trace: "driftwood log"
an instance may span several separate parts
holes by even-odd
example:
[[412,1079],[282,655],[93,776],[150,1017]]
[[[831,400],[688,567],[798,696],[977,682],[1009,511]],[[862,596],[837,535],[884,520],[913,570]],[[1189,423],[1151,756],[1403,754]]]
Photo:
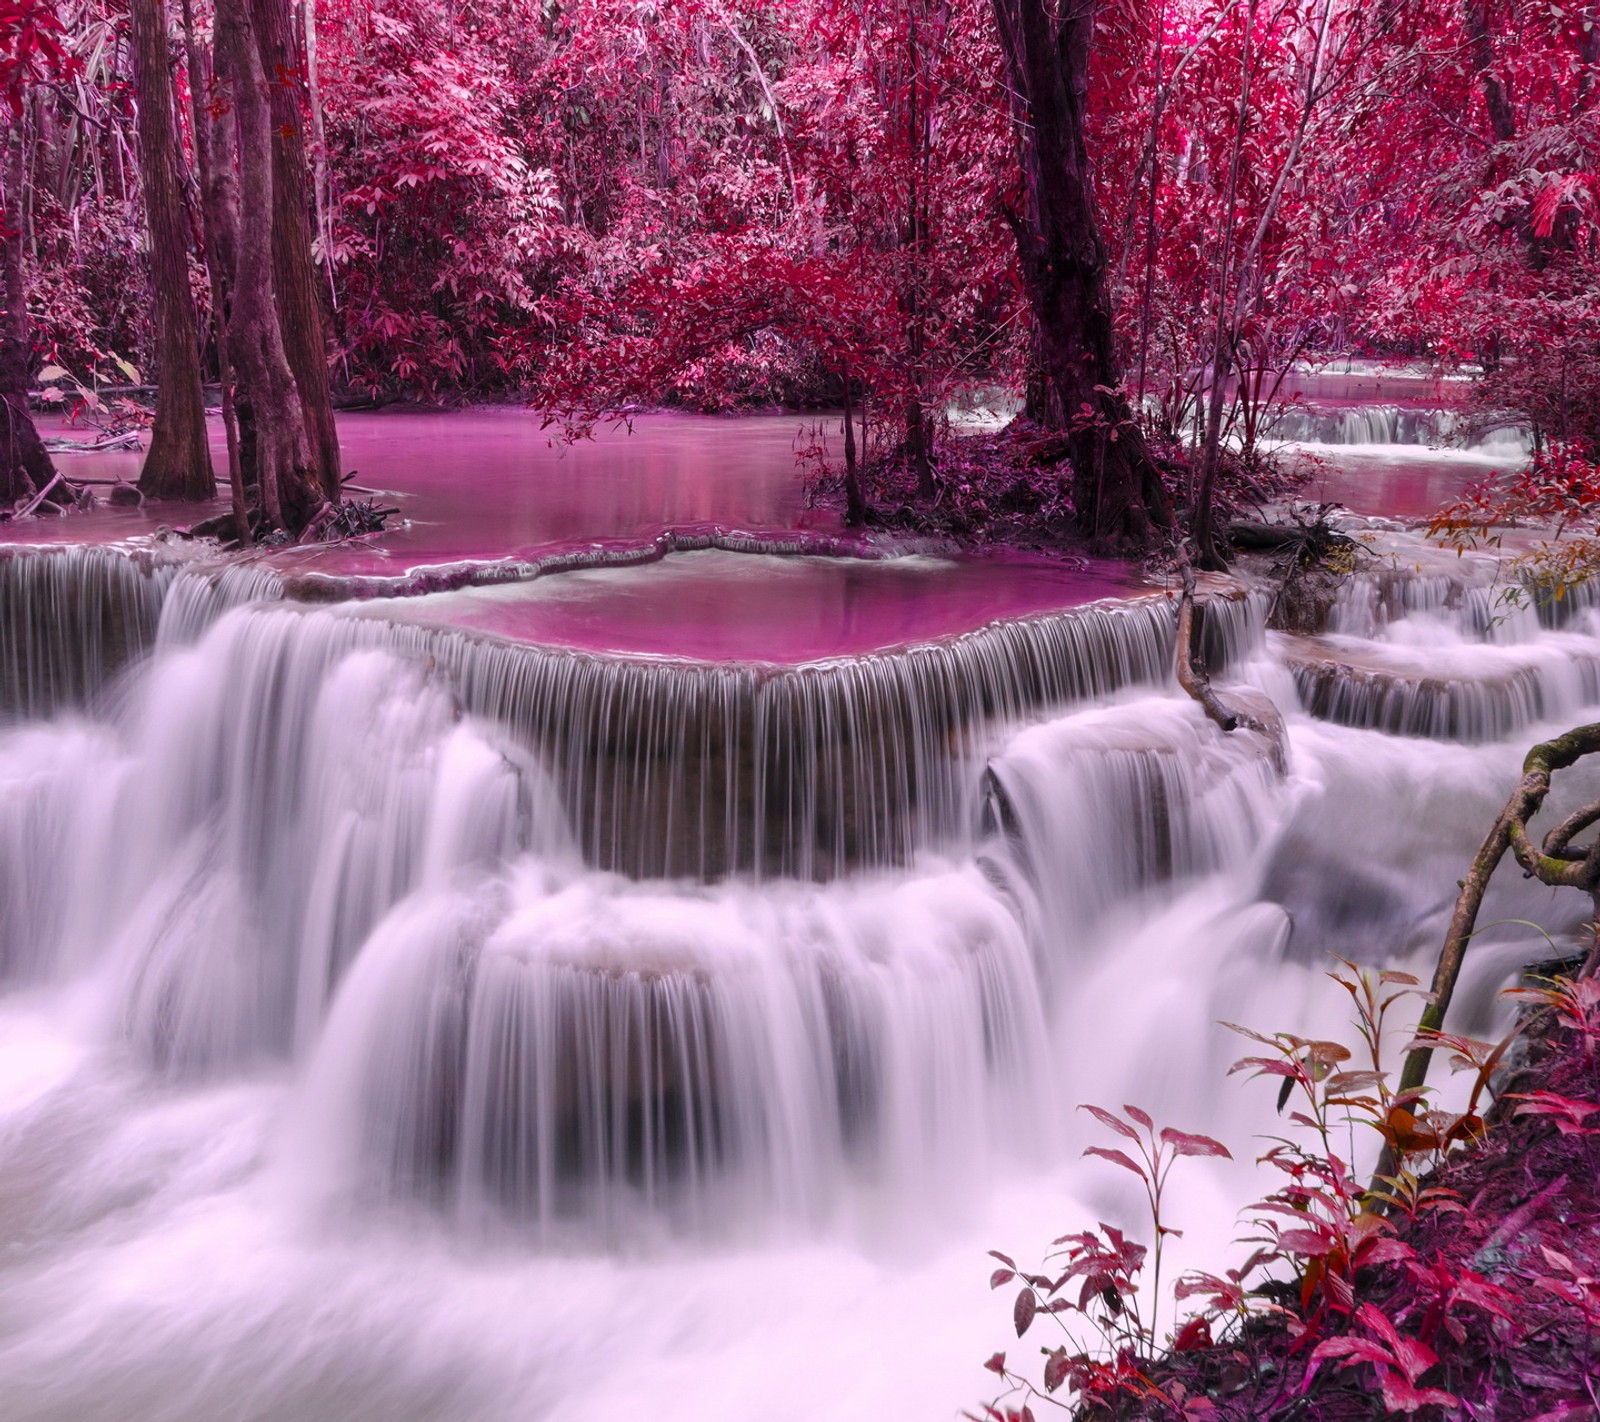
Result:
[[1281,761],[1283,732],[1282,724],[1274,725],[1238,701],[1220,694],[1212,687],[1208,673],[1196,663],[1194,642],[1196,615],[1194,571],[1186,556],[1178,564],[1182,580],[1175,651],[1175,675],[1180,686],[1222,731],[1231,732],[1242,727],[1268,737],[1277,748],[1277,756]]

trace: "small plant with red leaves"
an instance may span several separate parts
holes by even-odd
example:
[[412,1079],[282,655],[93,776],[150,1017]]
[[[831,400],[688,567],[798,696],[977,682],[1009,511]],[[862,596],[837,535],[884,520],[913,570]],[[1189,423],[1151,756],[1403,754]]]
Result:
[[[1148,1112],[1127,1104],[1120,1114],[1095,1105],[1080,1107],[1131,1145],[1127,1148],[1090,1145],[1083,1154],[1105,1159],[1136,1176],[1144,1189],[1154,1243],[1148,1248],[1109,1224],[1055,1239],[1047,1273],[1024,1273],[1010,1256],[990,1251],[1002,1266],[991,1273],[991,1289],[1022,1281],[1013,1306],[1013,1322],[1020,1339],[1041,1315],[1059,1325],[1065,1341],[1043,1349],[1042,1388],[1009,1366],[1003,1353],[994,1354],[985,1365],[1008,1384],[1008,1392],[986,1406],[980,1418],[996,1422],[1012,1414],[1002,1405],[1013,1396],[1021,1399],[1020,1417],[1031,1417],[1029,1400],[1057,1401],[1058,1390],[1077,1397],[1080,1407],[1107,1408],[1119,1399],[1159,1399],[1179,1416],[1190,1416],[1185,1395],[1174,1396],[1149,1379],[1143,1367],[1161,1351],[1158,1318],[1163,1240],[1180,1233],[1163,1222],[1163,1204],[1172,1168],[1181,1157],[1231,1157],[1225,1146],[1209,1137],[1157,1126]],[[1152,1267],[1148,1310],[1141,1303],[1142,1279],[1147,1259]],[[1174,1347],[1192,1346],[1199,1336],[1186,1327],[1173,1342]],[[1073,1330],[1078,1322],[1090,1325],[1092,1344]]]

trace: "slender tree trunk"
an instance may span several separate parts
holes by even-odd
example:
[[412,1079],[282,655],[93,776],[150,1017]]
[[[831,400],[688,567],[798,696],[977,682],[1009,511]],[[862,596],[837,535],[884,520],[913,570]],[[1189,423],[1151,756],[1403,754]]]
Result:
[[215,482],[207,439],[197,328],[189,280],[188,249],[170,68],[167,21],[163,0],[134,0],[131,7],[143,197],[149,235],[156,341],[156,408],[150,446],[138,482],[145,497],[202,500],[215,496]]
[[283,333],[283,344],[305,411],[305,424],[326,498],[338,502],[342,469],[332,404],[318,275],[311,248],[310,218],[306,196],[308,168],[300,101],[300,81],[304,66],[287,0],[252,0],[251,8],[263,70],[270,90],[273,162],[272,246],[274,292]]
[[845,465],[846,525],[859,528],[866,521],[866,507],[860,482],[858,453],[855,432],[855,420],[852,396],[851,376],[846,365],[843,382],[843,426]]
[[910,178],[902,244],[905,260],[903,307],[906,320],[909,387],[905,417],[905,453],[916,476],[919,497],[930,501],[936,493],[932,460],[932,440],[923,391],[923,367],[926,345],[926,320],[922,287],[926,264],[925,244],[928,236],[925,207],[926,165],[931,146],[928,107],[921,100],[922,71],[925,60],[915,4],[908,15],[908,74],[904,89],[908,97],[906,128]]
[[[254,460],[263,509],[270,524],[293,531],[302,530],[325,500],[306,429],[303,406],[285,352],[273,288],[273,224],[266,219],[239,223],[229,341],[242,392],[253,414]],[[218,0],[216,16],[219,68],[231,93],[237,139],[241,213],[268,215],[274,211],[271,113],[267,87],[251,23],[250,0]]]
[[1070,0],[1057,11],[1049,0],[992,0],[1017,114],[1015,127],[1024,188],[1024,210],[1012,218],[1022,273],[1037,329],[1040,371],[1064,417],[1074,480],[1074,502],[1080,531],[1095,544],[1127,550],[1149,546],[1170,520],[1164,489],[1121,387],[1106,280],[1107,257],[1094,207],[1086,139],[1086,105],[1095,9],[1090,0]]
[[1234,242],[1239,177],[1249,114],[1249,106],[1253,75],[1253,42],[1256,5],[1252,0],[1246,12],[1240,96],[1227,181],[1223,237],[1218,262],[1208,398],[1202,451],[1202,468],[1194,509],[1194,536],[1199,566],[1206,571],[1221,571],[1228,566],[1217,544],[1215,529],[1215,490],[1221,462],[1221,436],[1227,381],[1231,373],[1230,307],[1229,275]]
[[1515,113],[1503,82],[1496,69],[1493,39],[1489,27],[1486,0],[1464,0],[1464,18],[1472,66],[1481,87],[1493,135],[1497,143],[1511,142],[1516,136]]
[[0,327],[0,507],[6,508],[40,490],[56,476],[53,463],[34,426],[28,402],[32,360],[24,263],[25,220],[22,212],[26,165],[22,125],[13,123],[5,145],[3,241],[0,245],[0,265],[3,269],[5,312]]
[[1158,215],[1157,210],[1161,171],[1159,149],[1159,141],[1166,100],[1162,71],[1163,67],[1166,14],[1164,2],[1157,13],[1155,25],[1154,77],[1149,138],[1146,143],[1146,166],[1148,179],[1145,208],[1145,237],[1140,309],[1137,401],[1143,405],[1147,387],[1149,351],[1153,316],[1153,299],[1157,249],[1156,231]]
[[328,295],[333,308],[337,311],[337,294],[332,279],[332,226],[328,155],[320,81],[316,11],[316,0],[301,0],[307,91],[311,119],[313,163],[313,191],[317,234],[323,248],[323,264],[328,277]]

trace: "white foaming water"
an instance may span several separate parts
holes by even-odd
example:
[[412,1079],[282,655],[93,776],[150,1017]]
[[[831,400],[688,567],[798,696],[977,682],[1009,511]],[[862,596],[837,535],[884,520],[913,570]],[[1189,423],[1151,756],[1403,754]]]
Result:
[[[987,1247],[1037,1258],[1052,1237],[1104,1217],[1139,1231],[1137,1185],[1076,1156],[1096,1136],[1075,1103],[1139,1101],[1167,1122],[1223,1136],[1247,1160],[1273,1094],[1222,1080],[1237,1047],[1217,1021],[1337,1031],[1343,996],[1323,978],[1328,950],[1427,963],[1459,872],[1544,719],[1480,745],[1313,719],[1298,707],[1281,640],[1234,628],[1235,673],[1276,696],[1289,719],[1288,773],[1254,734],[1225,736],[1147,674],[1162,640],[1115,620],[985,640],[774,679],[538,658],[513,675],[514,651],[354,617],[236,605],[275,588],[208,585],[171,598],[152,659],[93,711],[0,732],[0,1369],[8,1419],[388,1419],[946,1417],[985,1394],[981,1360],[1008,1337],[1009,1299],[987,1294]],[[677,707],[751,726],[778,706],[834,777],[837,804],[883,824],[907,787],[945,786],[892,849],[808,875],[756,871],[816,862],[805,836],[874,849],[841,816],[788,789],[727,832],[782,841],[777,854],[721,853],[745,873],[625,878],[574,824],[597,793],[637,806],[664,782],[683,803],[772,777],[773,763],[735,770],[668,724]],[[1373,655],[1445,651],[1461,685],[1508,654],[1579,664],[1597,651],[1581,625],[1489,647],[1427,597],[1385,615]],[[1248,1167],[1186,1162],[1175,1205],[1184,1262],[1215,1266],[1253,1184]],[[1485,937],[1461,1020],[1486,1020],[1496,978],[1542,949],[1505,928]],[[1485,917],[1551,917],[1549,894],[1508,883]],[[1030,659],[1045,645],[1096,664],[1041,673]],[[851,746],[906,746],[892,776]],[[610,827],[642,838],[686,832],[667,825]],[[603,730],[552,727],[601,709]]]

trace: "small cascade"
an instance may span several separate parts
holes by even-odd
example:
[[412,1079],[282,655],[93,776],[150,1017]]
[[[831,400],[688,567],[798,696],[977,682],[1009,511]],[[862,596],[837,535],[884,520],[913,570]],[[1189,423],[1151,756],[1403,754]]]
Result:
[[1193,877],[1234,872],[1249,859],[1274,818],[1281,791],[1275,748],[1265,737],[1246,730],[1222,737],[1191,702],[1162,698],[1120,702],[1026,729],[989,763],[985,822],[1003,834],[1005,849],[994,857],[1008,883],[1028,886],[1018,899],[1033,902],[1042,927],[1034,935],[1055,958],[1066,954],[1069,962],[1053,964],[1058,973],[1096,941],[1105,914],[1125,911],[1143,895]]
[[63,707],[84,705],[110,678],[153,646],[164,599],[176,573],[173,566],[127,550],[95,546],[0,547],[0,718],[45,716]]
[[[29,887],[0,918],[0,975],[25,981],[105,961],[118,979],[118,1011],[141,1055],[163,1071],[210,1072],[288,1049],[319,1031],[327,995],[375,922],[411,890],[534,846],[565,853],[565,822],[536,767],[489,728],[463,722],[452,698],[420,669],[373,648],[309,666],[288,653],[300,619],[233,615],[196,647],[171,651],[152,667],[108,729],[69,733],[26,730],[0,740],[0,846],[9,851],[0,869]],[[39,872],[62,862],[74,865],[73,873]]]
[[1443,408],[1422,408],[1383,403],[1337,405],[1312,403],[1290,406],[1272,416],[1267,433],[1272,440],[1332,446],[1393,446],[1466,448],[1500,457],[1520,459],[1532,451],[1532,432],[1514,421],[1492,422],[1470,421],[1459,411]]
[[1596,591],[1588,583],[1565,591],[1560,600],[1504,581],[1491,560],[1451,560],[1449,571],[1393,566],[1362,570],[1344,580],[1330,613],[1326,637],[1284,639],[1277,654],[1292,673],[1303,708],[1319,719],[1401,735],[1475,742],[1499,740],[1547,720],[1569,717],[1595,701],[1600,674],[1596,643],[1589,634]]
[[224,563],[214,566],[182,567],[171,581],[162,605],[157,635],[158,649],[193,644],[227,611],[256,602],[279,601],[285,594],[285,580],[275,569],[257,564]]
[[1304,707],[1312,716],[1348,726],[1380,730],[1389,734],[1471,742],[1498,741],[1546,721],[1569,718],[1600,700],[1600,650],[1588,639],[1574,639],[1563,645],[1548,639],[1536,646],[1495,655],[1500,649],[1476,648],[1480,655],[1462,658],[1450,645],[1431,655],[1418,648],[1388,648],[1376,643],[1350,643],[1342,639],[1297,639],[1284,651]]

